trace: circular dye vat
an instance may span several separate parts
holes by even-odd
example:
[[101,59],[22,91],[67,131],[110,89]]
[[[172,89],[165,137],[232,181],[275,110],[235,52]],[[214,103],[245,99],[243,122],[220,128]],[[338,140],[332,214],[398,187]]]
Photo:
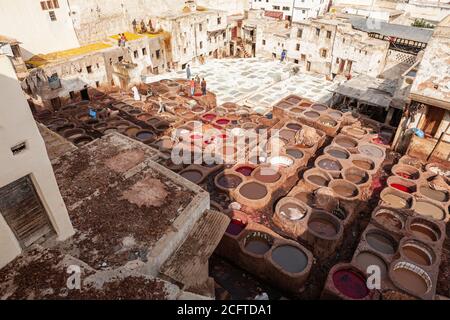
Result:
[[82,137],[78,137],[74,139],[73,138],[73,143],[78,146],[82,146],[87,144],[92,141],[94,139],[88,136],[80,136]]
[[335,236],[338,232],[338,230],[335,224],[331,220],[318,216],[320,217],[314,217],[308,221],[308,227],[313,231],[319,235],[325,237],[330,238]]
[[385,234],[380,231],[373,230],[368,232],[365,236],[365,238],[370,247],[379,252],[390,255],[395,253],[396,252],[396,248],[397,246],[393,238]]
[[367,172],[354,168],[350,168],[346,170],[344,175],[345,179],[357,185],[359,185],[365,183],[369,180],[369,176],[367,173]]
[[393,193],[387,193],[382,196],[381,195],[382,200],[391,206],[395,208],[406,208],[410,207],[409,201],[405,198]]
[[267,194],[268,193],[267,188],[263,185],[259,183],[255,182],[250,182],[245,184],[241,187],[239,191],[241,195],[248,199],[253,200],[258,200],[264,198]]
[[304,110],[303,109],[296,107],[293,108],[289,110],[292,112],[296,113],[300,113]]
[[331,111],[333,112],[329,112],[329,114],[332,118],[337,119],[341,118],[342,117],[342,113],[338,111]]
[[352,163],[356,166],[362,169],[367,170],[373,170],[375,166],[373,162],[370,160],[353,160]]
[[353,136],[360,137],[364,136],[366,133],[366,131],[362,129],[358,128],[351,128],[346,131],[346,132],[351,135]]
[[354,148],[358,145],[357,141],[354,140],[350,138],[344,137],[338,137],[336,138],[335,138],[334,142],[340,146],[346,148]]
[[219,185],[220,186],[227,189],[233,189],[237,187],[238,185],[242,183],[242,179],[238,176],[230,174],[223,174],[217,181],[217,182]]
[[322,124],[328,127],[335,127],[337,126],[337,122],[333,119],[330,117],[322,117],[324,118],[320,118],[319,121]]
[[196,113],[200,113],[205,111],[205,109],[199,106],[197,106],[193,108],[192,111]]
[[299,273],[303,271],[307,267],[308,263],[308,259],[305,253],[296,247],[288,245],[283,245],[277,247],[273,250],[271,255],[273,262],[284,270],[291,273]]
[[278,181],[281,177],[281,174],[275,169],[271,167],[260,167],[255,171],[254,178],[259,181],[265,183],[274,183]]
[[412,233],[416,238],[421,239],[425,241],[429,241],[434,242],[438,240],[439,240],[441,234],[439,228],[435,225],[427,221],[422,221],[418,222],[414,222],[410,224],[410,229]]
[[383,150],[373,145],[363,145],[358,148],[358,149],[360,153],[372,158],[381,158],[385,155],[384,154]]
[[445,212],[443,208],[442,208],[438,205],[425,200],[419,199],[417,199],[415,204],[413,208],[414,211],[419,214],[425,216],[430,217],[437,220],[443,220],[445,217]]
[[136,138],[141,141],[146,141],[151,139],[155,136],[153,132],[149,131],[141,131],[136,134]]
[[449,199],[449,193],[445,191],[431,189],[429,186],[422,186],[419,188],[419,192],[426,197],[436,201],[443,202],[447,202]]
[[379,210],[375,215],[376,220],[381,224],[387,227],[390,227],[391,229],[400,230],[404,227],[404,219],[403,219],[396,213],[392,211],[386,210]]
[[203,119],[207,121],[213,121],[216,117],[216,115],[214,114],[206,114],[202,116]]
[[340,171],[342,168],[341,164],[337,161],[330,159],[323,159],[318,162],[319,167],[326,170],[333,171]]
[[304,153],[300,150],[299,149],[289,148],[291,149],[286,149],[286,155],[287,153],[290,157],[291,156],[296,159],[300,159],[304,157]]
[[218,119],[216,122],[217,124],[222,125],[226,125],[230,123],[230,120],[223,118],[222,119]]
[[356,186],[355,186],[351,183],[347,182],[344,180],[334,180],[330,185],[330,186],[335,193],[343,197],[349,198],[357,196],[359,192]]
[[311,110],[312,109],[316,111],[322,112],[327,110],[328,108],[327,106],[320,104],[314,104],[311,106]]
[[413,193],[414,191],[412,189],[405,186],[401,184],[397,183],[391,183],[389,186],[395,189],[399,190],[403,192],[409,193]]
[[298,124],[292,123],[290,123],[286,125],[286,127],[292,130],[298,131],[299,130],[303,127],[302,126]]
[[430,266],[434,261],[433,254],[431,250],[425,245],[416,241],[411,241],[404,244],[401,249],[403,254],[404,255],[413,262],[422,265],[426,266]]
[[304,113],[305,116],[309,118],[317,118],[321,115],[320,114],[314,111],[308,111]]
[[245,176],[250,176],[251,174],[254,170],[254,168],[252,167],[246,166],[242,166],[235,169],[236,172],[240,173]]
[[405,262],[399,262],[394,268],[391,274],[391,279],[392,279],[403,288],[412,293],[416,295],[422,295],[426,294],[429,290],[431,286],[431,279],[425,271],[418,267],[412,264]]
[[201,172],[196,170],[190,170],[180,173],[181,176],[190,181],[194,183],[199,183],[202,179],[203,176]]
[[339,292],[348,297],[354,299],[361,299],[365,297],[369,294],[369,291],[366,284],[366,280],[363,276],[356,272],[350,269],[343,269],[335,272],[332,277],[333,283],[335,287]]
[[294,161],[290,158],[283,156],[276,156],[269,159],[269,163],[274,166],[288,167],[292,166],[292,165]]
[[284,129],[279,131],[279,136],[280,138],[288,140],[288,141],[294,139],[296,134],[296,132],[292,130]]
[[380,257],[372,252],[364,251],[365,252],[360,252],[355,258],[355,262],[356,266],[357,266],[363,270],[368,270],[366,269],[370,266],[378,266],[380,269],[380,274],[382,278],[385,278],[387,274],[388,270],[388,268],[384,260]]
[[244,248],[251,253],[258,255],[263,255],[271,249],[273,241],[272,237],[267,234],[259,232],[256,232],[251,234],[246,237],[245,242]]
[[232,218],[226,230],[226,233],[230,235],[236,236],[238,235],[245,229],[246,225],[245,223],[238,219],[236,219]]
[[350,154],[346,151],[335,148],[329,148],[326,152],[326,153],[335,158],[344,159],[348,159],[350,156]]
[[283,204],[278,210],[281,215],[292,221],[295,221],[300,220],[304,218],[307,212],[306,208],[301,206],[298,204],[294,202],[290,202]]
[[329,182],[327,179],[319,175],[311,175],[307,177],[307,181],[308,180],[314,184],[318,185],[319,186],[327,186]]

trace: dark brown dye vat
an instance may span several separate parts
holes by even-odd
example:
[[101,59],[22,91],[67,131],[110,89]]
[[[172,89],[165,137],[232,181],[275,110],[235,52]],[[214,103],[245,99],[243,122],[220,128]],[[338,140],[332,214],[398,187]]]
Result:
[[289,141],[295,138],[296,132],[291,130],[285,129],[279,131],[279,136],[280,138],[285,139]]
[[192,170],[187,170],[189,171],[182,172],[180,175],[186,179],[194,183],[198,183],[202,178],[203,176],[201,172],[200,171]]
[[327,108],[325,105],[317,104],[313,104],[311,107],[311,109],[313,109],[317,111],[322,112],[328,109]]
[[335,140],[336,144],[337,144],[345,148],[355,148],[357,146],[357,142],[352,139],[343,137],[342,139],[342,137]]
[[293,123],[290,123],[286,125],[287,128],[297,131],[301,129],[302,127],[301,125]]
[[257,255],[263,255],[271,249],[273,242],[273,241],[272,237],[267,234],[259,232],[255,232],[247,236],[245,240],[245,249],[250,252]]
[[396,247],[397,247],[395,242],[394,239],[383,233],[378,231],[370,231],[365,236],[366,240],[371,247],[379,252],[386,254],[394,254],[396,251]]
[[272,251],[272,261],[279,266],[284,270],[291,273],[300,273],[305,269],[308,264],[308,259],[305,253],[299,249],[293,246],[288,245],[284,245],[276,248]]
[[265,183],[273,183],[277,181],[281,178],[281,174],[276,170],[270,167],[261,167],[254,173],[254,178],[259,181]]
[[154,137],[154,133],[150,131],[141,131],[136,134],[136,138],[141,141],[146,141],[152,139]]
[[367,160],[353,160],[352,163],[356,166],[362,169],[367,170],[372,170],[374,169],[374,165],[371,161]]
[[221,187],[225,188],[230,189],[236,188],[242,181],[243,180],[239,177],[235,175],[229,174],[225,174],[218,179],[218,183]]
[[74,144],[78,146],[83,146],[94,140],[91,137],[87,136],[83,136],[81,137],[75,138],[73,141]]
[[430,249],[416,241],[413,241],[406,243],[402,246],[402,253],[412,261],[420,265],[429,266],[434,262],[433,255]]
[[391,211],[385,210],[379,210],[375,215],[376,220],[381,224],[387,227],[389,227],[396,230],[400,230],[403,228],[404,224],[403,220],[395,213]]
[[300,159],[304,157],[304,153],[298,149],[296,149],[290,148],[292,149],[287,149],[286,152],[289,156],[291,156],[296,159]]
[[305,116],[311,118],[317,118],[321,115],[319,113],[312,111],[308,111],[304,113]]
[[287,109],[291,107],[292,107],[292,105],[288,103],[284,102],[282,102],[280,103],[276,106],[282,109]]
[[419,222],[415,222],[411,223],[410,228],[414,236],[425,241],[429,241],[434,242],[438,240],[439,240],[441,234],[439,228],[435,225],[427,221],[423,221]]
[[329,182],[330,181],[321,176],[317,175],[310,175],[307,179],[313,183],[320,186],[327,186]]
[[240,190],[240,194],[246,198],[248,199],[255,200],[261,199],[265,197],[268,193],[267,188],[263,185],[259,183],[253,182],[249,182],[241,187]]

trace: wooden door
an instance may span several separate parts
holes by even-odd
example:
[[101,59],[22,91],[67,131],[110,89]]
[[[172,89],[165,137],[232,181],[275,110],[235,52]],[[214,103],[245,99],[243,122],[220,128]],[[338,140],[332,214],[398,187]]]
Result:
[[422,129],[426,135],[433,137],[435,136],[445,114],[445,109],[429,106],[428,106]]
[[22,247],[25,248],[31,245],[37,240],[53,231],[53,229],[46,212],[42,204],[31,180],[28,175],[10,184],[0,188],[0,212],[11,229]]

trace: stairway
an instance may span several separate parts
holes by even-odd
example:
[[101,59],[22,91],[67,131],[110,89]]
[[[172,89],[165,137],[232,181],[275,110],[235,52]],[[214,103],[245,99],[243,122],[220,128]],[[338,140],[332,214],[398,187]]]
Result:
[[243,57],[246,58],[250,58],[253,56],[247,52],[244,45],[242,38],[237,38],[237,45],[240,50],[244,55]]

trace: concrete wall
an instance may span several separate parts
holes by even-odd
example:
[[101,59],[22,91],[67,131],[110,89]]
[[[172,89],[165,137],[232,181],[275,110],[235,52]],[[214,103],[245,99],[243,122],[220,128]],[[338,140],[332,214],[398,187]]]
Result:
[[[53,52],[78,47],[79,45],[71,19],[69,15],[69,9],[67,5],[67,1],[61,0],[58,1],[60,9],[42,10],[39,0],[15,0],[13,1],[1,1],[0,10],[0,34],[14,38],[21,42],[22,54],[26,60],[35,54]],[[54,11],[57,19],[56,21],[51,21],[48,11]]]
[[[74,232],[63,200],[60,194],[46,150],[44,142],[39,132],[9,59],[5,56],[0,56],[0,94],[2,101],[0,108],[0,161],[2,165],[0,171],[0,188],[30,174],[38,194],[48,214],[59,240],[63,240],[71,236]],[[5,223],[4,219],[0,219],[0,268],[20,253],[17,241],[8,230],[9,228]],[[11,147],[22,142],[26,142],[26,149],[17,155],[12,154]]]
[[293,22],[298,22],[303,21],[310,18],[316,18],[325,14],[326,13],[330,3],[330,0],[295,0],[293,18]]
[[398,4],[396,10],[402,10],[409,14],[413,19],[425,19],[431,21],[438,22],[445,18],[446,16],[450,14],[450,5],[448,2],[435,0],[423,0],[419,1],[411,1],[408,3],[403,4],[401,3]]

